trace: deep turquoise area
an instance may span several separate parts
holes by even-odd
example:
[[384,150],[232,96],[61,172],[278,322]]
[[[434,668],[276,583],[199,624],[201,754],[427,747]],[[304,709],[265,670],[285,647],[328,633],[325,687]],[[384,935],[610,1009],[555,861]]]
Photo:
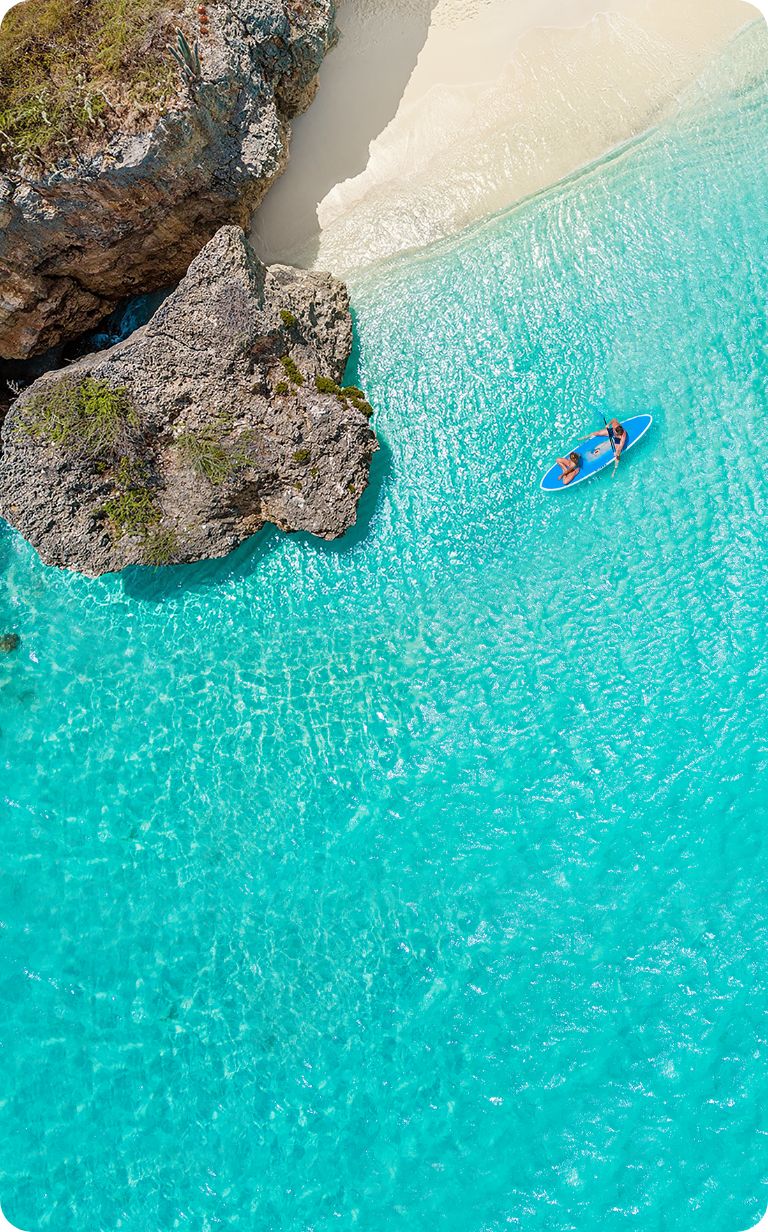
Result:
[[[0,533],[0,625],[23,636],[18,653],[0,657],[0,758],[3,848],[0,911],[0,1205],[28,1232],[191,1230],[486,1232],[500,1230],[738,1232],[768,1206],[768,715],[766,520],[768,233],[768,35],[761,23],[740,39],[673,120],[590,172],[441,246],[376,268],[353,286],[358,343],[351,374],[370,392],[382,445],[356,531],[336,546],[265,532],[224,562],[89,580],[46,568],[7,526]],[[654,413],[654,428],[618,470],[550,498],[537,485],[552,456],[604,411]]]

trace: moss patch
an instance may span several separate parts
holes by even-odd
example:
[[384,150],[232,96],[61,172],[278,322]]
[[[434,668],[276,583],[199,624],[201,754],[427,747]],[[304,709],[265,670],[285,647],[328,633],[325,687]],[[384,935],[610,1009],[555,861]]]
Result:
[[179,0],[160,5],[151,0],[27,0],[10,10],[0,26],[0,166],[8,166],[18,159],[49,163],[73,146],[78,147],[105,128],[115,130],[130,111],[160,112],[178,88],[178,75],[166,52],[181,5]]

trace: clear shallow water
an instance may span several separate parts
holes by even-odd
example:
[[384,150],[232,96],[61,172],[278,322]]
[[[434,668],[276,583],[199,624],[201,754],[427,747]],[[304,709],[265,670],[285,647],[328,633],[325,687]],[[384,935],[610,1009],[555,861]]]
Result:
[[[21,654],[0,660],[0,749],[3,804],[1,1206],[25,1229],[445,1229],[735,1229],[754,1223],[768,1200],[768,967],[765,601],[766,228],[768,108],[763,27],[737,46],[723,76],[738,83],[731,95],[706,99],[620,158],[449,245],[378,270],[355,288],[361,378],[377,407],[382,450],[359,530],[335,548],[267,532],[225,562],[93,582],[45,569],[15,535],[0,536],[0,625],[22,632]],[[552,453],[592,420],[582,407],[653,411],[653,433],[608,477],[548,499],[536,487]]]

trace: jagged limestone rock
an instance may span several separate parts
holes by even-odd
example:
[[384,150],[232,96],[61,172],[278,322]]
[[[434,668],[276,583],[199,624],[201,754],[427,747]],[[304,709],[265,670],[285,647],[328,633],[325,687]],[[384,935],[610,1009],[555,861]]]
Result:
[[224,226],[198,254],[185,277],[147,325],[116,346],[37,379],[13,404],[3,424],[0,460],[0,513],[32,543],[46,563],[73,568],[92,576],[132,564],[189,561],[226,554],[266,522],[333,540],[354,523],[358,500],[367,483],[371,456],[378,446],[368,421],[370,409],[359,393],[319,392],[316,379],[325,391],[342,378],[353,338],[345,286],[330,275],[259,263],[240,227]]

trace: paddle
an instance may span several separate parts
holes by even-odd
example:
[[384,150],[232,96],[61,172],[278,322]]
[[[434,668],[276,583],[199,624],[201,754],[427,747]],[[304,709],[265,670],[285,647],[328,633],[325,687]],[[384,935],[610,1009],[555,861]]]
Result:
[[614,468],[612,474],[612,478],[615,477],[616,472],[619,462],[619,456],[616,451],[616,447],[614,439],[613,430],[609,425],[605,418],[605,416],[601,414],[611,446],[614,457]]

